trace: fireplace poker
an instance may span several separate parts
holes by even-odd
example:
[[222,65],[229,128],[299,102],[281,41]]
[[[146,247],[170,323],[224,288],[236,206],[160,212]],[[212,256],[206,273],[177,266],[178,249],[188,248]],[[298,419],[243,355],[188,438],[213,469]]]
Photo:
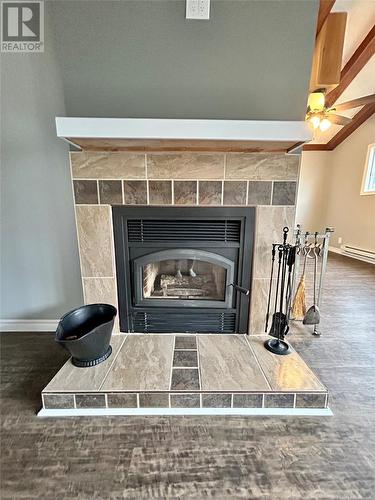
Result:
[[276,284],[275,299],[274,308],[274,312],[271,326],[270,333],[274,330],[275,326],[275,320],[277,313],[277,306],[279,289],[280,279],[281,265],[283,252],[282,251],[282,245],[279,245],[278,250],[278,267]]
[[290,316],[291,310],[292,286],[292,273],[293,267],[295,263],[296,253],[296,246],[294,246],[290,248],[288,257],[287,261],[288,271],[288,277],[286,295],[286,309],[287,323],[289,323]]
[[268,296],[267,311],[266,318],[265,331],[267,334],[268,328],[270,310],[271,299],[272,285],[275,258],[276,252],[276,248],[277,244],[273,244],[272,247],[272,255],[271,272],[270,279]]
[[283,307],[284,303],[285,287],[285,281],[286,275],[287,261],[289,252],[289,248],[284,242],[283,249],[283,256],[282,265],[281,282],[280,293],[279,314],[277,320],[277,337],[279,341],[284,339],[285,334],[287,333],[288,327],[286,323],[286,316]]

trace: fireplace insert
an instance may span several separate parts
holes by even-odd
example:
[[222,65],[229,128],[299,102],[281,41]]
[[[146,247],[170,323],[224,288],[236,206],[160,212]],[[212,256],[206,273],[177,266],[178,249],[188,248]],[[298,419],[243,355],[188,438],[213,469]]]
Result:
[[121,331],[132,332],[169,333],[173,332],[196,333],[247,333],[249,309],[252,255],[254,232],[255,209],[251,207],[242,208],[228,207],[192,207],[112,206],[113,216],[120,324]]

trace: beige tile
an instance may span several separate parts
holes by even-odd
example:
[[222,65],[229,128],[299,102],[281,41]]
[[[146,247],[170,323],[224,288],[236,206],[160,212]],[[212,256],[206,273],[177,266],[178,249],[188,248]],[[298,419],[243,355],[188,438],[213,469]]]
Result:
[[272,338],[268,336],[264,336],[264,338],[250,338],[249,342],[271,386],[271,389],[275,391],[325,391],[326,389],[308,367],[299,354],[294,351],[290,355],[281,356],[275,355],[264,348],[264,341]]
[[104,394],[77,394],[75,398],[76,402],[76,408],[105,408],[106,406],[106,399]]
[[78,204],[98,204],[98,197],[97,180],[73,180],[74,195],[75,203]]
[[111,207],[106,205],[98,206],[91,206],[77,205],[76,210],[78,237],[80,252],[82,277],[109,277],[114,276],[112,246]]
[[[269,279],[254,279],[252,283],[251,298],[251,303],[249,319],[249,333],[253,335],[256,334],[262,334],[264,333],[267,308],[269,285]],[[274,292],[271,298],[270,316],[268,330],[271,326],[274,301]],[[275,286],[275,279],[274,284]]]
[[117,390],[142,391],[165,391],[169,389],[173,351],[173,335],[129,335],[115,362],[102,387],[102,390],[109,391]]
[[115,180],[100,180],[99,182],[100,204],[120,205],[123,203],[122,192],[122,185],[121,181]]
[[309,394],[301,393],[303,394],[297,394],[296,399],[296,408],[325,408],[327,403],[327,399],[325,394],[321,394],[317,393]]
[[254,254],[253,267],[253,278],[267,278],[270,276],[272,243],[277,242],[282,242],[282,233],[283,227],[287,226],[290,230],[289,234],[288,241],[293,241],[293,236],[295,212],[295,207],[262,206],[257,208],[256,217],[256,230]]
[[264,399],[264,408],[293,408],[294,404],[295,396],[293,393],[282,393],[280,394],[265,394]]
[[137,408],[137,394],[133,393],[107,393],[108,408]]
[[172,202],[172,181],[161,181],[149,180],[149,204],[162,205],[166,205],[166,204],[170,205]]
[[246,195],[247,185],[246,181],[224,181],[223,205],[246,205]]
[[301,155],[292,155],[288,154],[284,156],[286,157],[287,167],[292,170],[297,171],[297,177],[298,179],[300,165],[301,159]]
[[281,206],[284,205],[295,205],[296,201],[297,183],[293,181],[274,181],[273,184],[272,205],[277,205]]
[[197,181],[174,181],[174,204],[191,205],[197,205]]
[[42,393],[65,392],[74,392],[78,391],[85,392],[98,391],[105,377],[113,363],[120,349],[126,338],[126,335],[116,335],[111,338],[112,353],[111,356],[97,366],[86,368],[75,367],[69,359],[65,364],[45,388]]
[[199,205],[221,205],[222,195],[222,181],[199,181]]
[[249,181],[248,190],[248,194],[247,205],[270,205],[271,203],[272,185],[274,184],[270,181]]
[[199,393],[195,394],[189,394],[185,393],[187,394],[171,394],[170,398],[171,406],[171,407],[184,408],[199,408],[200,406],[200,395]]
[[145,158],[145,154],[139,154],[120,152],[71,152],[71,156],[72,172],[73,178],[109,179],[141,179],[146,177]]
[[44,408],[49,409],[74,409],[74,394],[44,394],[43,400]]
[[123,182],[124,194],[124,204],[147,204],[147,181],[133,181],[129,180]]
[[182,154],[151,154],[147,155],[147,164],[148,178],[153,179],[223,179],[224,173],[224,154],[180,153]]
[[215,391],[257,391],[268,390],[269,386],[257,363],[253,354],[246,342],[243,336],[231,335],[203,335],[198,337],[198,345],[199,359],[201,374],[201,384],[202,390]]
[[226,179],[271,180],[296,180],[298,177],[298,169],[299,161],[297,156],[288,156],[281,153],[248,153],[238,154],[234,153],[232,154],[227,154],[226,169]]
[[159,407],[163,408],[169,407],[169,393],[143,393],[139,395],[139,404],[140,408],[155,408]]
[[[117,293],[116,286],[116,278],[83,278],[83,286],[84,298],[85,304],[98,303],[106,303],[112,305],[118,309]],[[119,325],[119,312],[116,317],[113,332],[120,332]]]
[[107,303],[117,307],[117,298],[116,285],[115,278],[83,278],[83,288],[84,294],[85,304],[96,303]]

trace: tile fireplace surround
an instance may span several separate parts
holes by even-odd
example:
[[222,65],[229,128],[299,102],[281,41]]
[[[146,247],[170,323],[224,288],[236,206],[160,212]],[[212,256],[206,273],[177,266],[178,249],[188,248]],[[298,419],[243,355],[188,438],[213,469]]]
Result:
[[[270,270],[270,245],[281,238],[281,231],[284,226],[294,227],[295,203],[299,172],[299,156],[276,153],[144,153],[82,151],[70,153],[81,269],[85,303],[104,302],[117,306],[116,272],[115,267],[111,205],[126,204],[169,206],[173,205],[228,206],[256,206],[256,227],[252,282],[251,311],[249,326],[250,335],[263,333],[268,281]],[[114,331],[119,331],[118,322]]]

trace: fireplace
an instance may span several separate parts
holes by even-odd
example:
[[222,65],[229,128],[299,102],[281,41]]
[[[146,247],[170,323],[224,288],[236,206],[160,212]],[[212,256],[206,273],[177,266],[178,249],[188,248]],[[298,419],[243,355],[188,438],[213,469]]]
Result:
[[196,207],[112,206],[119,308],[121,331],[152,333],[183,332],[190,333],[248,333],[248,323],[250,296],[251,269],[254,233],[255,209],[251,207]]

